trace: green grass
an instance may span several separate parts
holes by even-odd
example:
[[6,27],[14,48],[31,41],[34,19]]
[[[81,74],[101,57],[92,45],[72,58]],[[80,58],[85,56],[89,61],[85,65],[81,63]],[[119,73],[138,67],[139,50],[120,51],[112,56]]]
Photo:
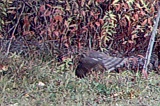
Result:
[[[160,76],[151,71],[147,80],[142,78],[139,73],[133,73],[129,71],[125,71],[121,73],[107,73],[100,74],[93,74],[83,79],[77,78],[74,74],[73,66],[67,61],[60,65],[57,65],[54,60],[47,61],[45,62],[40,59],[25,59],[21,57],[17,56],[14,56],[7,58],[8,70],[0,73],[0,105],[3,106],[63,106],[121,106],[160,106]],[[39,85],[39,83],[43,83],[46,85]]]

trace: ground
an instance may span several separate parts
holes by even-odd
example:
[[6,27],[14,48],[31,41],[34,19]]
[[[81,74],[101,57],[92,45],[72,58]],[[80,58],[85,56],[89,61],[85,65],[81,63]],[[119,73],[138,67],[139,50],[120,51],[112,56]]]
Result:
[[68,63],[58,64],[53,60],[44,61],[44,60],[36,58],[30,58],[26,59],[16,55],[13,55],[9,57],[7,62],[1,64],[1,66],[6,66],[7,68],[3,68],[0,73],[0,91],[1,89],[0,96],[0,105],[3,106],[63,106],[160,106],[160,75],[156,74],[154,71],[149,73],[148,79],[144,79],[139,72],[136,73],[129,70],[119,73],[109,73],[107,72],[99,74],[99,73],[93,74],[83,79],[80,79],[75,76],[74,69],[71,64]]

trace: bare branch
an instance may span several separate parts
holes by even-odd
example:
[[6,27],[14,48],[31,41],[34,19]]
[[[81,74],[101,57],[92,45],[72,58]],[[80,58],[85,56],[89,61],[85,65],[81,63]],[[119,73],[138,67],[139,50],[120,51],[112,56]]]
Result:
[[148,64],[149,66],[152,51],[153,50],[153,46],[155,41],[155,36],[157,32],[158,25],[160,17],[160,3],[158,3],[158,13],[155,24],[154,25],[152,33],[149,44],[147,50],[146,54],[145,61],[142,72],[145,78],[147,78]]

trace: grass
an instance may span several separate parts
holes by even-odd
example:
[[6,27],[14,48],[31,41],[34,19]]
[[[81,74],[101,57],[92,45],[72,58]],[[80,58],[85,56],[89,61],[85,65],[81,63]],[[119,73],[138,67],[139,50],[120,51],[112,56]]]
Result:
[[3,106],[63,106],[121,106],[160,106],[160,76],[154,72],[150,72],[148,79],[143,79],[139,73],[133,73],[130,71],[125,71],[121,73],[113,73],[93,74],[83,79],[80,79],[75,76],[73,66],[69,64],[70,59],[66,60],[63,64],[57,65],[54,60],[42,61],[42,59],[27,59],[16,55],[13,55],[7,58],[7,62],[1,62],[0,64],[9,66],[7,70],[0,73],[0,105]]

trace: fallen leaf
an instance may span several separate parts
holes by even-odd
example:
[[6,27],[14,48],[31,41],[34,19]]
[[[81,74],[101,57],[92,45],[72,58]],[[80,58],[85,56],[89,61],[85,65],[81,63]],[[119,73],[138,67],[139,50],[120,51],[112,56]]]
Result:
[[8,66],[6,65],[4,65],[0,64],[0,72],[3,72],[8,70]]

